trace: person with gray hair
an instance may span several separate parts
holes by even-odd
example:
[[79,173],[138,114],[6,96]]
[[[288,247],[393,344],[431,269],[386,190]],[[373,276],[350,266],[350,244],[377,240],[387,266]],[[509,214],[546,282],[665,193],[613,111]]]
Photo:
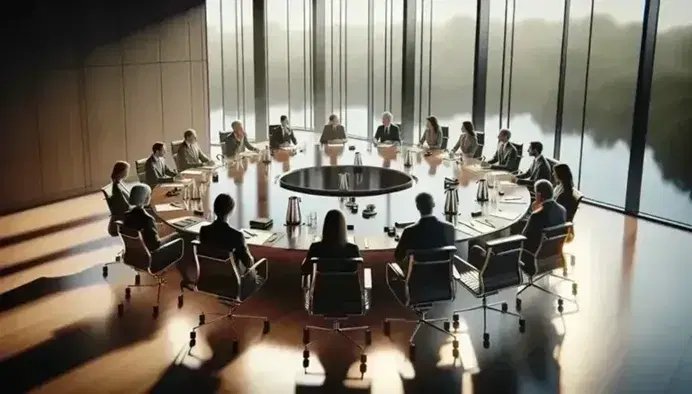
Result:
[[146,207],[149,205],[151,196],[151,188],[145,184],[136,184],[130,191],[129,202],[131,209],[125,213],[123,221],[123,226],[131,230],[140,231],[145,244],[149,251],[157,250],[161,246],[177,238],[177,234],[173,233],[160,239],[158,228],[155,219],[146,211]]
[[260,150],[253,146],[248,140],[245,133],[243,124],[240,120],[236,120],[232,122],[231,127],[233,131],[231,135],[227,137],[225,141],[226,153],[227,156],[231,157],[245,151],[246,149],[250,151],[257,152]]
[[178,169],[181,171],[191,168],[202,167],[200,166],[207,165],[215,163],[202,152],[197,142],[197,135],[195,129],[187,129],[184,133],[184,142],[179,147],[177,152],[177,159]]
[[373,142],[376,146],[378,143],[389,144],[393,144],[397,145],[401,144],[400,127],[393,123],[393,115],[389,112],[384,112],[382,115],[382,123],[377,129],[374,136]]

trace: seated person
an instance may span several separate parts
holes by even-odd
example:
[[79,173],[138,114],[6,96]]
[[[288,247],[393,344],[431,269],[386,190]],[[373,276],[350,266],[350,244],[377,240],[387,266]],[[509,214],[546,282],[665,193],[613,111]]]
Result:
[[416,206],[421,216],[418,222],[404,229],[401,235],[394,253],[395,258],[402,270],[404,277],[408,277],[410,269],[408,258],[408,250],[414,250],[443,247],[455,245],[455,230],[453,225],[447,222],[440,220],[432,214],[435,204],[432,196],[427,193],[420,193],[415,200]]
[[279,127],[275,128],[272,132],[270,136],[270,147],[273,149],[278,149],[287,146],[296,145],[297,141],[295,136],[292,130],[289,126],[288,116],[282,114],[281,118],[281,123]]
[[[301,271],[303,276],[310,275],[313,273],[313,265],[310,258],[354,258],[361,257],[359,249],[356,245],[348,242],[346,221],[342,211],[334,209],[328,212],[325,217],[323,227],[322,239],[311,244],[306,257],[301,266]],[[351,271],[355,270],[359,267],[344,267],[344,270]]]
[[398,126],[392,123],[393,119],[393,115],[389,112],[384,112],[382,115],[382,125],[378,126],[373,141],[376,146],[378,143],[401,144],[400,130]]
[[223,193],[217,196],[214,202],[213,208],[216,219],[210,225],[200,227],[199,241],[203,244],[219,250],[231,252],[241,275],[245,274],[255,261],[249,249],[243,232],[230,226],[228,222],[228,218],[235,206],[235,202],[230,195]]
[[192,129],[187,129],[184,134],[184,143],[179,146],[177,154],[178,156],[179,170],[182,171],[192,168],[200,167],[206,165],[212,165],[214,162],[207,157],[201,150],[197,142],[197,138],[196,131]]
[[149,251],[155,251],[162,245],[167,243],[177,238],[177,234],[173,233],[160,239],[158,228],[155,220],[144,208],[149,205],[151,194],[151,188],[145,184],[138,184],[131,188],[129,202],[132,207],[124,216],[123,226],[132,230],[141,232],[143,240]]
[[[566,213],[565,208],[558,204],[554,199],[553,185],[547,180],[538,180],[534,186],[536,201],[533,207],[533,210],[522,233],[526,238],[523,245],[524,250],[528,252],[522,254],[522,260],[525,264],[525,268],[530,275],[535,269],[533,262],[532,254],[536,253],[542,237],[542,233],[544,229],[566,223]],[[481,268],[486,255],[486,251],[484,247],[476,244],[469,252],[469,262],[477,268]]]
[[476,133],[472,122],[468,121],[464,121],[461,128],[462,132],[457,142],[452,149],[450,153],[454,153],[459,149],[461,150],[461,154],[463,158],[473,158],[479,146],[477,139]]
[[438,149],[442,146],[443,138],[443,134],[441,128],[437,119],[435,116],[429,116],[426,121],[426,128],[419,142],[419,146],[423,147],[426,143],[429,149]]
[[255,152],[259,152],[259,149],[253,146],[248,140],[246,136],[242,122],[238,120],[232,122],[231,127],[233,131],[224,141],[226,148],[226,152],[227,156],[231,157],[243,152],[247,149],[247,150]]
[[518,158],[519,154],[513,144],[509,142],[512,133],[507,129],[501,129],[498,135],[498,144],[497,149],[492,158],[483,164],[487,164],[493,169],[500,170],[504,170],[512,172],[518,169],[512,167],[519,163],[518,162]]
[[520,185],[532,187],[537,180],[550,180],[551,176],[551,168],[549,163],[546,158],[542,154],[543,146],[541,142],[534,141],[529,144],[528,152],[531,157],[535,157],[531,166],[528,170],[513,177],[513,181]]
[[169,168],[166,164],[165,158],[166,150],[165,145],[161,142],[155,142],[152,147],[152,153],[145,163],[145,174],[146,182],[151,188],[159,184],[172,182],[174,177],[177,175],[177,172]]
[[329,115],[329,123],[324,126],[322,134],[320,138],[320,144],[334,143],[332,144],[345,143],[347,140],[347,138],[344,127],[340,123],[340,118],[335,114]]
[[111,210],[111,215],[108,228],[108,231],[111,236],[118,236],[115,222],[123,220],[125,212],[127,212],[130,208],[129,200],[130,196],[130,190],[124,185],[123,180],[128,177],[130,165],[124,161],[117,161],[113,167],[111,177],[111,191],[109,199],[109,206]]
[[572,222],[576,213],[578,203],[578,199],[575,195],[573,176],[571,170],[567,164],[563,163],[558,163],[553,168],[553,178],[555,183],[554,194],[555,201],[560,205],[566,209],[566,222]]

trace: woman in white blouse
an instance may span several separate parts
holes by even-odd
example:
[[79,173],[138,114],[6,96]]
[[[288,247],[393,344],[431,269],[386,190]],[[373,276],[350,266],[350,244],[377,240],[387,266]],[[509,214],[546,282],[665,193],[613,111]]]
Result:
[[453,153],[459,150],[461,151],[462,159],[473,158],[477,149],[479,145],[477,139],[475,130],[472,122],[468,121],[464,121],[461,128],[462,132],[457,142],[454,146],[451,151]]

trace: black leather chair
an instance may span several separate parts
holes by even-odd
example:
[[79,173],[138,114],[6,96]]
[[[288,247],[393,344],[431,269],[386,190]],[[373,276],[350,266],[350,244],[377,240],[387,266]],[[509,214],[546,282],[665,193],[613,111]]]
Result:
[[220,131],[218,132],[219,138],[219,142],[221,149],[221,155],[224,157],[228,156],[227,155],[227,150],[225,140],[234,132],[230,131]]
[[559,161],[555,159],[550,157],[546,157],[546,159],[549,164],[551,173],[552,173],[553,168],[558,164],[559,164]]
[[[576,203],[572,211],[568,211],[566,214],[566,218],[568,222],[573,222],[577,212],[580,204],[584,196],[581,192],[576,189],[573,189],[573,195],[576,199]],[[570,231],[564,243],[571,243],[575,235],[574,225]],[[574,256],[565,254],[570,257],[571,265],[574,266],[575,264],[575,260]]]
[[[109,209],[110,214],[109,218],[108,231],[109,235],[113,237],[118,237],[119,235],[116,222],[120,219],[114,216],[112,204],[110,195],[107,187],[100,189],[103,195]],[[105,263],[102,269],[102,273],[104,278],[108,276],[108,266],[111,265],[120,263],[122,259],[124,252],[124,248],[116,254],[114,261]]]
[[447,126],[442,126],[440,127],[442,134],[442,142],[440,148],[440,149],[444,150],[447,149],[448,142],[449,138],[449,127]]
[[[463,273],[455,270],[455,276],[466,289],[477,298],[482,298],[483,304],[453,312],[453,325],[456,330],[459,325],[459,313],[483,309],[483,348],[490,348],[490,336],[487,330],[487,311],[493,311],[514,316],[519,318],[519,329],[523,334],[526,324],[519,314],[508,311],[508,304],[504,301],[492,303],[487,302],[487,297],[498,294],[502,290],[515,288],[524,283],[520,268],[520,263],[523,247],[523,243],[526,238],[522,235],[514,235],[486,242],[485,256],[480,264],[472,264],[458,257],[458,259],[462,264]],[[501,309],[497,309],[496,305],[501,305]],[[473,248],[481,248],[479,245]]]
[[149,158],[144,158],[135,161],[135,166],[138,178],[138,180],[142,183],[146,183],[146,163],[148,159]]
[[[158,316],[161,287],[165,282],[163,276],[166,272],[182,259],[184,251],[184,243],[182,238],[175,239],[161,246],[154,251],[149,251],[144,242],[141,233],[124,227],[122,221],[117,221],[116,223],[119,234],[124,244],[123,264],[131,268],[136,272],[134,285],[128,285],[125,290],[125,297],[128,301],[131,296],[131,288],[136,287],[157,287],[157,293],[156,303],[153,307],[153,311],[154,317]],[[152,284],[142,284],[140,273],[145,273],[154,279],[156,282]],[[118,314],[121,315],[124,311],[124,303],[118,304]],[[178,298],[178,307],[182,307],[182,297]]]
[[[453,273],[453,263],[456,250],[455,245],[433,249],[408,251],[408,257],[411,270],[409,277],[397,263],[388,263],[386,267],[386,280],[388,286],[400,304],[410,309],[417,315],[417,319],[388,318],[384,320],[384,332],[388,337],[391,332],[391,322],[414,323],[416,328],[409,339],[409,350],[411,359],[415,358],[415,337],[422,326],[429,326],[453,339],[453,348],[458,350],[458,342],[451,332],[448,318],[428,318],[427,315],[434,305],[441,303],[451,303],[455,298],[455,289]],[[433,323],[444,322],[444,328],[440,328]]]
[[172,141],[171,144],[171,153],[178,172],[180,172],[182,167],[180,165],[178,157],[178,151],[180,147],[184,142],[184,140],[178,140],[176,141]]
[[[522,270],[529,276],[529,282],[523,288],[519,290],[516,296],[516,308],[519,312],[522,307],[522,302],[519,296],[527,289],[533,287],[558,298],[558,313],[564,312],[564,299],[576,305],[576,299],[566,299],[559,294],[545,287],[538,285],[536,282],[545,277],[551,277],[572,283],[572,293],[575,297],[577,293],[577,283],[573,280],[566,277],[567,273],[566,259],[562,249],[569,233],[571,232],[573,225],[569,222],[564,224],[544,229],[539,246],[535,254],[528,251],[524,250],[522,260]],[[562,269],[564,277],[554,274],[556,269]]]
[[268,132],[267,137],[270,142],[273,135],[273,134],[276,130],[280,130],[281,129],[281,125],[280,124],[276,124],[274,125],[269,125],[268,128]]
[[518,154],[516,160],[508,165],[508,171],[511,172],[515,172],[519,170],[520,164],[523,157],[524,152],[523,149],[523,144],[519,144],[511,142],[510,142],[515,148],[516,149]]
[[[320,316],[332,321],[332,327],[306,326],[303,330],[303,343],[305,347],[303,354],[303,367],[308,369],[310,354],[308,346],[318,341],[310,341],[310,330],[338,333],[360,349],[360,373],[365,373],[367,369],[365,349],[371,342],[371,330],[370,326],[342,327],[341,322],[353,316],[362,316],[366,314],[370,307],[371,269],[363,269],[363,258],[312,258],[313,273],[308,281],[308,286],[304,288],[305,306],[310,316]],[[361,345],[345,333],[355,331],[363,331],[365,346]]]
[[483,156],[483,151],[485,143],[485,133],[482,131],[476,131],[476,136],[478,143],[478,147],[475,152],[473,157],[476,159],[481,159]]
[[[240,272],[231,252],[220,250],[207,246],[194,239],[192,242],[194,258],[196,263],[196,280],[192,283],[182,283],[180,299],[182,299],[184,290],[195,291],[215,298],[229,309],[224,313],[213,313],[216,317],[208,322],[203,311],[199,316],[199,324],[193,328],[190,334],[190,349],[196,345],[196,331],[204,326],[216,323],[223,320],[246,319],[263,320],[263,333],[267,334],[270,330],[270,323],[267,317],[261,316],[236,314],[235,310],[262,288],[268,279],[269,269],[267,259],[261,259],[256,262],[244,272]],[[237,354],[239,347],[238,339],[234,336],[233,343],[233,351]],[[235,331],[231,325],[234,335]]]

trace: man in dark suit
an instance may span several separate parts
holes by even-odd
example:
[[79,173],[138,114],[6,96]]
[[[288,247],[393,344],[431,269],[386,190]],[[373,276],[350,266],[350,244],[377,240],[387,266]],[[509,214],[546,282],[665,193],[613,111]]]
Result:
[[534,160],[531,166],[527,171],[516,175],[513,180],[518,184],[531,187],[539,180],[551,180],[551,168],[549,163],[546,158],[542,154],[543,146],[541,142],[535,141],[529,144],[528,152],[530,156],[534,157]]
[[178,167],[181,172],[187,169],[199,167],[206,165],[213,165],[214,161],[210,159],[202,152],[197,142],[197,138],[196,131],[192,129],[189,129],[184,132],[184,142],[179,146],[177,154],[178,156]]
[[168,167],[165,161],[166,148],[162,142],[155,142],[152,147],[152,153],[145,163],[145,174],[146,182],[151,188],[159,184],[164,183],[172,182],[174,178],[178,173]]
[[212,224],[201,227],[199,237],[200,243],[207,245],[215,249],[232,252],[235,261],[240,271],[239,274],[243,275],[254,263],[254,259],[249,249],[243,232],[230,226],[227,221],[228,217],[234,209],[235,203],[232,197],[228,194],[222,193],[217,196],[214,202],[214,213],[217,217]]
[[401,144],[400,130],[398,126],[392,123],[393,119],[393,115],[389,112],[385,112],[382,116],[382,125],[378,126],[374,138],[373,142],[376,144],[381,143],[386,143]]
[[130,190],[129,202],[132,207],[124,216],[123,226],[131,230],[137,231],[141,232],[143,240],[150,252],[156,250],[163,245],[177,238],[177,234],[173,233],[160,239],[158,228],[155,220],[144,208],[149,205],[151,193],[151,189],[148,185],[142,184],[137,184]]
[[280,119],[281,121],[280,126],[276,127],[272,132],[270,136],[270,145],[271,149],[278,149],[285,146],[296,145],[297,141],[292,129],[290,127],[288,118],[286,115],[282,115]]
[[484,164],[490,164],[492,169],[505,170],[512,172],[517,170],[519,168],[513,168],[518,166],[519,162],[518,158],[519,154],[514,146],[510,143],[511,133],[509,129],[501,129],[498,135],[498,144],[497,149],[493,157]]
[[440,220],[436,217],[432,213],[435,206],[433,198],[429,193],[421,193],[416,198],[416,206],[421,216],[418,222],[404,229],[402,233],[394,254],[395,258],[402,270],[405,277],[408,277],[411,268],[407,259],[409,250],[428,249],[455,245],[455,230],[452,224]]
[[539,180],[534,184],[535,198],[534,208],[523,231],[523,235],[527,238],[524,243],[524,249],[533,254],[537,251],[542,235],[544,229],[566,223],[566,210],[554,200],[554,190],[552,184],[546,180]]

